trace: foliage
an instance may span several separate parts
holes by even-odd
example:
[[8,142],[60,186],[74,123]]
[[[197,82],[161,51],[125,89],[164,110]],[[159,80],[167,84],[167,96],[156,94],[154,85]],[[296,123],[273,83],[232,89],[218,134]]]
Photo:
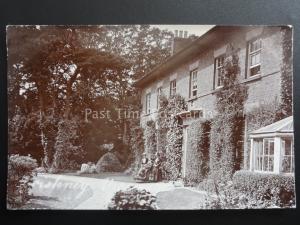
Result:
[[76,169],[79,169],[81,163],[84,157],[84,153],[81,145],[80,144],[80,135],[78,127],[78,121],[74,120],[63,120],[59,122],[58,127],[58,131],[55,144],[54,146],[55,152],[52,167],[55,170]]
[[[181,177],[182,153],[182,144],[183,130],[180,124],[181,121],[177,118],[177,114],[182,111],[186,110],[187,106],[185,101],[183,97],[179,95],[174,95],[169,97],[168,101],[161,105],[162,109],[161,110],[162,113],[159,115],[160,119],[159,128],[162,132],[162,128],[166,132],[165,136],[166,140],[165,154],[163,151],[166,160],[163,163],[164,172],[165,176],[165,179],[170,180],[176,180]],[[162,144],[159,145],[162,146]]]
[[123,191],[122,190],[117,192],[112,199],[108,207],[108,209],[121,210],[133,210],[131,209],[140,210],[152,210],[156,209],[155,200],[156,202],[156,197],[154,196],[149,192],[145,190],[140,190],[133,187],[129,187],[127,190]]
[[96,165],[96,169],[97,173],[106,172],[119,172],[123,169],[122,165],[119,160],[114,153],[110,152],[108,152],[102,156],[99,160]]
[[9,208],[12,208],[20,206],[26,203],[29,198],[29,191],[35,175],[34,171],[37,167],[37,163],[35,159],[33,159],[30,155],[26,156],[21,156],[17,154],[9,155],[8,162],[8,168],[7,191],[7,203]]
[[292,115],[293,113],[293,74],[292,61],[293,63],[292,54],[292,28],[288,27],[283,27],[282,30],[282,48],[283,56],[281,68],[281,108],[280,106],[281,111],[277,115],[279,120]]
[[210,126],[210,122],[205,120],[199,120],[194,122],[190,125],[188,129],[188,133],[187,148],[188,150],[186,154],[186,176],[185,183],[190,185],[197,184],[201,181],[207,176],[209,168],[209,151],[208,153],[210,140],[209,139]]
[[234,174],[233,179],[234,187],[243,193],[249,193],[253,199],[255,199],[258,205],[261,204],[268,206],[276,205],[280,207],[292,207],[295,203],[295,181],[294,176],[290,175],[276,174],[271,174],[255,173],[248,171],[238,171]]
[[[44,157],[44,163],[51,167],[54,155],[53,149],[59,132],[58,125],[61,120],[73,118],[77,116],[83,118],[82,111],[87,108],[94,110],[123,108],[128,95],[133,97],[136,93],[132,86],[130,81],[139,77],[170,55],[172,34],[147,25],[139,26],[135,25],[113,26],[106,26],[12,26],[8,27],[8,78],[9,116],[9,131],[13,141],[9,143],[11,152],[27,152],[32,151],[39,159]],[[98,148],[108,137],[119,137],[122,133],[123,124],[127,122],[126,119],[117,120],[113,118],[84,124],[77,127],[83,135],[79,145],[87,149],[89,160],[96,158],[103,154]],[[137,105],[138,96],[131,106]],[[48,111],[50,111],[52,119],[48,120]],[[106,130],[105,134],[99,132],[99,130]],[[26,123],[30,126],[21,126]],[[16,109],[16,105],[21,109]],[[21,116],[16,118],[16,114]]]
[[216,94],[217,98],[216,108],[218,113],[212,122],[211,132],[210,159],[210,165],[211,177],[215,177],[215,179],[227,180],[230,179],[234,172],[240,168],[242,161],[242,152],[243,146],[242,146],[244,122],[244,104],[247,97],[247,89],[245,85],[241,84],[238,80],[238,75],[240,74],[239,59],[236,50],[231,49],[226,58],[224,68],[222,79],[223,85],[222,89]]
[[128,163],[129,164],[131,165],[131,171],[133,175],[137,175],[137,173],[141,164],[142,157],[142,153],[144,152],[143,130],[140,126],[136,125],[138,126],[133,127],[131,131],[131,135],[129,147],[130,145],[131,147],[130,153],[131,151],[131,156]]
[[153,120],[149,120],[148,122],[147,120],[146,126],[144,130],[144,144],[145,152],[147,155],[147,156],[151,158],[155,156],[154,155],[157,149],[156,148],[157,141],[156,138],[156,132],[155,123]]

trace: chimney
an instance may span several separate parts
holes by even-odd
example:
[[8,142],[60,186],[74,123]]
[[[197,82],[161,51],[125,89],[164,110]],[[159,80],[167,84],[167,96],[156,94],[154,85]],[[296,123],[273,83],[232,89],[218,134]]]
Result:
[[194,38],[190,36],[191,37],[188,37],[188,33],[187,31],[179,30],[175,30],[174,33],[174,35],[172,47],[172,55],[178,52],[184,48],[194,40]]

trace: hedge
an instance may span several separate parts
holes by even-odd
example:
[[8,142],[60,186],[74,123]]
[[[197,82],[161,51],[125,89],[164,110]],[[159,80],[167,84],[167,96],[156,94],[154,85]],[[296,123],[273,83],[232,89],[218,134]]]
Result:
[[255,173],[250,171],[241,170],[236,172],[233,177],[233,182],[235,189],[236,189],[244,193],[250,194],[254,198],[258,201],[270,201],[275,198],[275,204],[281,207],[286,207],[291,206],[295,204],[295,183],[294,176],[290,175],[282,174]]

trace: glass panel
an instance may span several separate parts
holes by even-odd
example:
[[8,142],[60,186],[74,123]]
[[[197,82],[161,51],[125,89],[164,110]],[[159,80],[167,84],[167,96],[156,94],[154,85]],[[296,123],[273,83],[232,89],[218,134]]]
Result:
[[271,156],[269,158],[269,171],[273,171],[274,169],[274,158],[275,157]]
[[268,171],[268,158],[269,157],[265,156],[263,158],[263,169],[261,170],[265,171]]
[[291,150],[291,139],[285,139],[285,155],[292,155]]
[[264,153],[262,154],[267,155],[269,154],[269,141],[270,140],[266,139],[264,141]]
[[274,142],[275,141],[271,140],[269,142],[269,155],[274,155]]
[[250,69],[250,76],[252,76],[256,75],[260,73],[260,65],[257,66]]
[[282,172],[289,173],[287,172],[291,172],[291,157],[289,156],[284,156],[282,160]]

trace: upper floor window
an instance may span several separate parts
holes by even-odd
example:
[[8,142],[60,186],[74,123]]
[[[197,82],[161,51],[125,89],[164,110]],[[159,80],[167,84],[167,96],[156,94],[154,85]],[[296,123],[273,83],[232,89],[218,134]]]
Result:
[[273,172],[274,170],[274,138],[265,138],[263,139],[259,139],[255,141],[256,146],[255,147],[255,161],[254,170],[259,171]]
[[177,94],[176,93],[176,80],[172,80],[170,83],[170,96]]
[[251,41],[249,42],[248,47],[248,57],[249,61],[248,62],[249,67],[248,69],[250,78],[252,76],[259,75],[261,72],[261,57],[262,41],[261,39],[257,39],[253,41]]
[[150,114],[151,112],[151,93],[148,93],[146,96],[146,105],[145,103],[146,109],[145,107],[146,114]]
[[215,73],[216,87],[220,87],[223,86],[224,67],[225,57],[224,55],[220,56],[215,59]]
[[162,87],[158,87],[160,88],[157,88],[157,109],[159,109],[160,103],[160,97],[162,94]]
[[294,155],[293,146],[293,142],[292,138],[282,138],[281,143],[282,159],[281,168],[281,172],[288,173],[293,173],[294,171]]
[[190,75],[190,97],[196,97],[197,95],[197,78],[198,72],[197,70],[193,70]]

